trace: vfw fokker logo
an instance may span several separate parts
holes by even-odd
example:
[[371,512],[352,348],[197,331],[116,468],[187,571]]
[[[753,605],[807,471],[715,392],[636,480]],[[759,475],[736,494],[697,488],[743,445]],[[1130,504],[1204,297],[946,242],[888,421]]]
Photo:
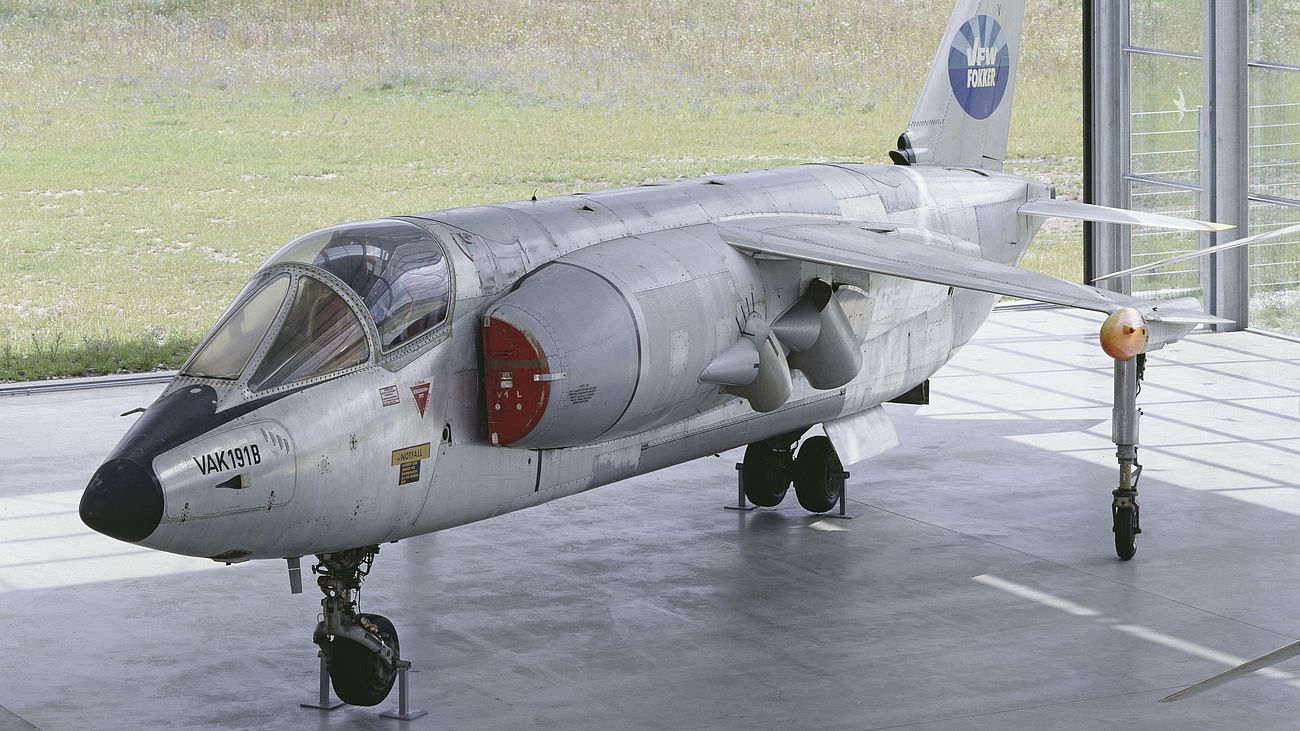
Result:
[[1000,26],[994,18],[980,14],[966,22],[959,30],[950,49],[948,64],[950,84],[956,98],[967,114],[977,119],[986,119],[997,109],[1006,91],[1010,65],[1010,51]]

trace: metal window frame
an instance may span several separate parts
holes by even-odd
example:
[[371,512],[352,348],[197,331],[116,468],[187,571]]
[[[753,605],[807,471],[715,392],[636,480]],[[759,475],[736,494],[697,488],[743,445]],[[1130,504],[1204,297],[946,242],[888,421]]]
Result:
[[[1300,66],[1249,58],[1248,27],[1250,10],[1239,0],[1202,0],[1203,27],[1202,54],[1132,45],[1130,0],[1089,0],[1083,4],[1084,146],[1084,201],[1108,206],[1129,207],[1132,183],[1143,183],[1200,193],[1200,217],[1236,225],[1237,229],[1199,236],[1198,246],[1205,248],[1246,235],[1250,220],[1250,203],[1263,203],[1300,208],[1300,200],[1250,192],[1249,70],[1254,68],[1300,72]],[[1130,64],[1135,56],[1182,58],[1202,62],[1203,104],[1197,184],[1132,173]],[[1201,259],[1199,272],[1207,311],[1235,322],[1219,329],[1238,330],[1249,326],[1250,254],[1243,248]],[[1128,229],[1111,224],[1084,224],[1084,278],[1089,283],[1098,275],[1128,267],[1133,253]],[[1133,290],[1129,276],[1107,281],[1102,285],[1127,294]]]

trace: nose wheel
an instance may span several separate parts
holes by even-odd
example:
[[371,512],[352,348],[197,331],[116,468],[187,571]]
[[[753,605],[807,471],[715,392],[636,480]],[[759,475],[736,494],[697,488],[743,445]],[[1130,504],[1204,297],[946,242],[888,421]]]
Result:
[[322,650],[331,682],[339,699],[349,704],[360,706],[376,706],[389,696],[401,665],[399,636],[392,622],[381,615],[358,613],[361,582],[370,571],[378,546],[372,546],[318,555],[319,562],[311,568],[324,595],[322,602],[322,617],[313,634],[313,640]]
[[[328,670],[332,684],[338,697],[346,703],[359,706],[374,706],[382,702],[390,693],[396,678],[396,668],[388,666],[380,652],[373,652],[364,644],[342,637],[337,637],[322,644],[326,657]],[[358,623],[371,636],[391,649],[393,657],[398,656],[400,646],[395,627],[385,616],[373,614],[359,614]]]

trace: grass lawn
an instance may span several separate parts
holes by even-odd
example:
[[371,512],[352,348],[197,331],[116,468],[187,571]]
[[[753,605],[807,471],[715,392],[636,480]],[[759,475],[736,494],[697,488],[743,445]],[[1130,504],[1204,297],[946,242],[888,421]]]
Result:
[[[903,127],[952,5],[948,2],[796,2],[494,3],[216,3],[117,0],[57,2],[0,4],[0,317],[0,381],[177,366],[259,264],[298,233],[349,220],[819,160],[882,160]],[[1078,0],[1031,0],[1013,127],[1010,170],[1056,183],[1062,197],[1078,197],[1081,180],[1078,60]],[[1078,281],[1081,275],[1079,226],[1051,225],[1041,234],[1027,266]]]

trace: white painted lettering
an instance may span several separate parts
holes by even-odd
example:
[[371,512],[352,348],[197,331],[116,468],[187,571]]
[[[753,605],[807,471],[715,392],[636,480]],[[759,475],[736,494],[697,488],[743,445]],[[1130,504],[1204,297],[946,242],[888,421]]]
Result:
[[968,69],[967,80],[967,88],[987,88],[996,86],[997,80],[997,69],[993,66],[984,68]]

